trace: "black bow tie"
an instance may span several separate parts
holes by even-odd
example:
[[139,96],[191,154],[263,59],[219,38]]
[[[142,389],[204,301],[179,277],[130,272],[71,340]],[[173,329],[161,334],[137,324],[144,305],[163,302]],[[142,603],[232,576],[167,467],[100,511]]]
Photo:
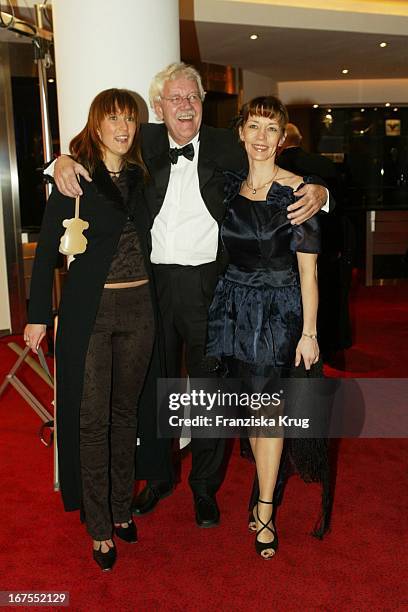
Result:
[[194,148],[192,143],[190,143],[181,148],[169,148],[169,154],[170,160],[172,164],[177,164],[179,156],[185,156],[188,160],[192,161],[194,157]]

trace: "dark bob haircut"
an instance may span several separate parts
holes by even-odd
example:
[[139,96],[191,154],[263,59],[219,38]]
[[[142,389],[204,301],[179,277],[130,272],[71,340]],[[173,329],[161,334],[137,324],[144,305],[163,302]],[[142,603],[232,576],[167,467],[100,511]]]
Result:
[[248,120],[250,116],[259,116],[276,119],[283,133],[287,124],[289,119],[287,109],[277,97],[273,96],[263,96],[254,98],[245,104],[243,106],[235,124],[236,129],[242,128]]

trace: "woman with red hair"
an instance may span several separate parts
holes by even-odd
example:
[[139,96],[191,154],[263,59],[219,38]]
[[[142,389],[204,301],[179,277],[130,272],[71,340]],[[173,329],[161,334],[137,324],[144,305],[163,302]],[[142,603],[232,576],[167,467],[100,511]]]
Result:
[[[143,199],[143,188],[146,172],[141,156],[139,138],[139,111],[133,95],[128,90],[110,89],[98,94],[91,105],[86,126],[70,143],[70,154],[86,167],[92,177],[92,182],[81,181],[82,191],[79,214],[84,232],[80,239],[86,251],[75,255],[70,263],[59,308],[56,353],[57,423],[60,484],[65,510],[80,509],[93,543],[93,558],[103,570],[111,569],[117,557],[112,535],[130,543],[137,541],[136,527],[131,516],[136,440],[136,411],[152,352],[155,322],[151,298],[152,284],[148,282],[150,271],[147,240],[150,223]],[[52,324],[52,295],[53,273],[64,228],[68,230],[74,216],[74,201],[54,189],[46,207],[36,253],[31,285],[28,323],[24,332],[26,343],[36,352],[48,326]]]

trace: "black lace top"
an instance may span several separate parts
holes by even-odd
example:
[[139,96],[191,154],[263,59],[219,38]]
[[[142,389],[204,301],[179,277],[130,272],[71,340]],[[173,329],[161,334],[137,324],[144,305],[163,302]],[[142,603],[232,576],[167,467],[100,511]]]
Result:
[[[122,232],[115,255],[113,257],[106,281],[106,283],[114,283],[127,282],[146,279],[147,275],[140,243],[133,220],[129,215]],[[129,185],[126,170],[117,177],[112,179],[122,196],[124,202],[127,202],[129,191]]]

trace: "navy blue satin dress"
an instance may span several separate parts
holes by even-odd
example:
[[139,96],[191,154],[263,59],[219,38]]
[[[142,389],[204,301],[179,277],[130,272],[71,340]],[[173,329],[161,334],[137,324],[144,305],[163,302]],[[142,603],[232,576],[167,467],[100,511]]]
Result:
[[[320,249],[320,237],[319,222],[316,216],[299,226],[292,226],[287,218],[287,207],[297,199],[292,188],[273,183],[265,201],[251,201],[238,193],[244,177],[229,173],[226,183],[226,195],[227,213],[221,229],[222,243],[229,256],[229,264],[217,285],[209,316],[207,353],[221,359],[226,367],[225,373],[228,377],[241,379],[246,391],[263,391],[269,380],[278,377],[308,376],[303,367],[294,368],[295,352],[302,330],[302,307],[300,283],[296,253],[301,252],[317,254]],[[312,534],[321,539],[329,528],[332,503],[327,439],[301,438],[285,439],[285,441],[274,498],[274,505],[280,504],[286,479],[295,470],[305,482],[320,482],[322,486],[322,506],[321,513]],[[258,482],[256,475],[249,503],[249,511],[253,508],[259,496]],[[312,376],[323,376],[319,365]],[[312,177],[305,177],[304,182],[313,182]]]
[[252,201],[239,194],[240,180],[233,180],[226,216],[221,228],[222,243],[229,256],[229,264],[223,276],[219,279],[209,314],[207,354],[220,358],[231,357],[256,367],[272,366],[272,368],[293,367],[296,347],[302,333],[302,302],[296,252],[318,253],[320,248],[319,222],[315,215],[300,226],[292,226],[287,217],[287,206],[297,200],[292,188],[273,183],[265,201]]

